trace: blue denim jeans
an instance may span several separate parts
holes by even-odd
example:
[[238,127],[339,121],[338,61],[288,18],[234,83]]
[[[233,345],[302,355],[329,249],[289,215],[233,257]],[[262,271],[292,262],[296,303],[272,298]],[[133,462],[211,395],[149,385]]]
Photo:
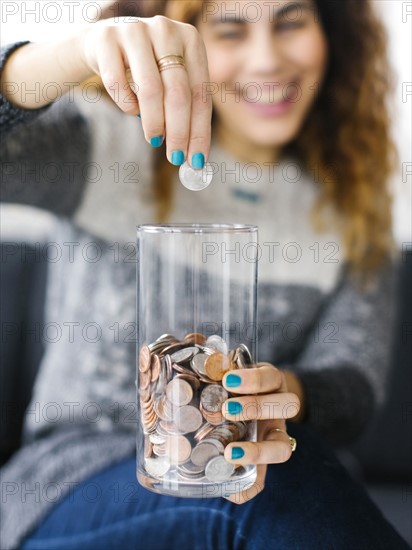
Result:
[[220,497],[200,499],[163,496],[145,489],[136,480],[134,455],[95,474],[77,486],[71,494],[63,498],[23,543],[22,550],[110,550],[114,549],[177,550],[275,549],[282,550],[400,550],[410,548],[386,520],[367,494],[362,485],[352,479],[339,462],[331,448],[313,431],[307,427],[289,422],[287,426],[289,434],[297,438],[297,449],[286,463],[268,465],[264,491],[240,506]]

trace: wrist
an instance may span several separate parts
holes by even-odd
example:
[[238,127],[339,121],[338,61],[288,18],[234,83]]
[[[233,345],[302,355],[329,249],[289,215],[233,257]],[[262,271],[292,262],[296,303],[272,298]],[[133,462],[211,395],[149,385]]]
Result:
[[299,411],[296,416],[289,419],[292,421],[297,422],[301,422],[305,420],[306,413],[304,388],[298,376],[293,372],[288,370],[284,370],[283,373],[285,377],[288,391],[297,395],[299,399],[300,403],[300,407]]

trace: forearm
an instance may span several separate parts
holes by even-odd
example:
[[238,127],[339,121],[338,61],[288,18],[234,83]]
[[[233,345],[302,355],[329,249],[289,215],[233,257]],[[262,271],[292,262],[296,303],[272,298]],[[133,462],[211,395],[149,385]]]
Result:
[[30,43],[22,46],[13,52],[7,60],[2,70],[0,85],[1,92],[8,101],[18,107],[26,109],[37,109],[55,101],[72,87],[92,76],[91,70],[83,60],[81,44],[82,33],[87,31],[80,31],[53,42],[35,43]]
[[298,422],[302,422],[306,416],[306,401],[303,386],[297,375],[290,371],[284,370],[283,372],[285,376],[288,389],[289,392],[294,393],[299,397],[300,403],[300,409],[297,415],[289,420]]

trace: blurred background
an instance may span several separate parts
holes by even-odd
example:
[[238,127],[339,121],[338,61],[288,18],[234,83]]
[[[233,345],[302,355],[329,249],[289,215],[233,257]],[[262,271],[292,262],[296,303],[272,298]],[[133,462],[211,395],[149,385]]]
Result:
[[[399,0],[373,0],[376,10],[380,13],[388,31],[391,61],[396,74],[395,91],[389,106],[393,122],[393,136],[399,151],[399,167],[391,182],[394,196],[394,232],[399,248],[411,252],[404,258],[398,296],[400,307],[398,320],[394,328],[395,340],[392,361],[392,376],[390,382],[390,395],[383,411],[359,443],[351,449],[343,449],[338,452],[342,461],[355,478],[362,482],[383,513],[411,545],[412,543],[412,481],[411,477],[412,443],[411,351],[412,269],[412,70],[412,2]],[[96,22],[101,9],[112,3],[111,0],[57,0],[53,1],[15,0],[2,0],[0,4],[1,45],[23,40],[37,42],[48,41]],[[35,262],[31,265],[12,264],[1,260],[1,296],[6,296],[11,309],[2,308],[2,319],[19,321],[32,315],[29,320],[38,319],[41,323],[41,308],[45,287],[45,266]],[[7,246],[7,241],[41,243],[47,240],[53,221],[53,215],[38,209],[12,204],[0,205],[1,247]],[[2,358],[8,366],[15,363],[14,377],[3,384],[2,375],[0,380],[1,394],[11,400],[10,391],[19,393],[19,402],[27,402],[42,350],[40,346],[35,349],[16,339],[3,346]],[[3,417],[0,426],[0,457],[2,463],[18,448],[23,408],[5,423]],[[21,380],[25,380],[26,385],[22,387]]]

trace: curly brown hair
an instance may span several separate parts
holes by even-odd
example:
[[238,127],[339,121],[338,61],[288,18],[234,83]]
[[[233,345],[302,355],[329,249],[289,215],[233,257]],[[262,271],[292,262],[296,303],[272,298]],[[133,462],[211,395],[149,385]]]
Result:
[[[389,182],[398,161],[397,151],[390,135],[390,119],[387,101],[393,91],[394,75],[388,60],[386,31],[369,0],[315,0],[318,14],[328,43],[329,61],[325,79],[298,135],[284,147],[284,152],[295,154],[313,174],[316,170],[316,180],[323,190],[313,212],[313,224],[319,231],[324,228],[321,214],[323,205],[332,204],[341,215],[344,224],[340,228],[347,264],[353,271],[364,275],[374,271],[389,259],[395,246],[392,231],[392,199]],[[184,22],[194,24],[205,3],[201,0],[118,0],[107,9],[102,17],[125,16],[149,17],[159,14]],[[166,222],[173,200],[172,175],[177,169],[167,161],[164,146],[155,151],[154,191],[157,201],[159,222]]]

